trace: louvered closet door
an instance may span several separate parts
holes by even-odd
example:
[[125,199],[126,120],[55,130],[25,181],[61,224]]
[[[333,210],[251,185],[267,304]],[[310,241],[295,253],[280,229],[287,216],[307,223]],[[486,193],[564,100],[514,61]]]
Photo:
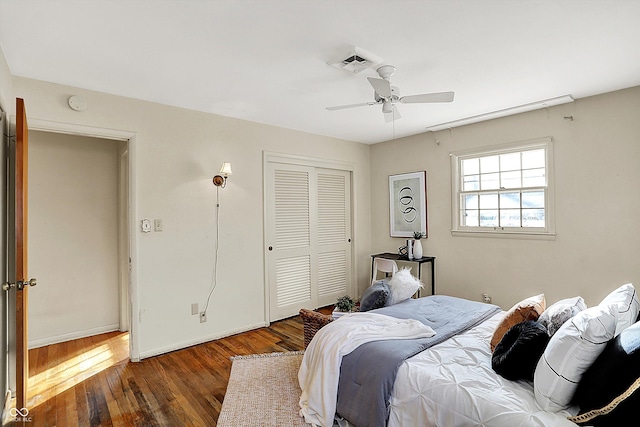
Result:
[[267,270],[270,322],[297,314],[301,307],[312,309],[334,303],[337,297],[346,294],[351,274],[350,225],[350,172],[320,169],[312,167],[267,162],[266,173],[266,205]]
[[318,294],[317,307],[324,306],[335,303],[337,298],[347,294],[351,271],[351,244],[350,191],[350,173],[343,171],[320,169],[316,169],[317,196],[317,220]]

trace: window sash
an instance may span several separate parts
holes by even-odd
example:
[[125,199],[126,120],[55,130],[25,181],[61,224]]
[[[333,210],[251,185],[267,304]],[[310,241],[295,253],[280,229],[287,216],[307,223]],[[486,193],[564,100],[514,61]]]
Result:
[[468,232],[496,234],[542,234],[555,235],[552,205],[552,141],[549,137],[536,140],[514,143],[486,149],[469,151],[451,154],[452,164],[452,232]]

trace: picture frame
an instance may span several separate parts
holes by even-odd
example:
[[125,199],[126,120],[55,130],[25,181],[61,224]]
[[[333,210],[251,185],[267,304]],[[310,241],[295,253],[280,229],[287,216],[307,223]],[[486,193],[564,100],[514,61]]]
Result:
[[391,237],[403,237],[414,238],[414,232],[419,231],[423,233],[423,237],[428,237],[427,214],[427,210],[426,171],[389,175],[389,198],[390,220],[390,233]]

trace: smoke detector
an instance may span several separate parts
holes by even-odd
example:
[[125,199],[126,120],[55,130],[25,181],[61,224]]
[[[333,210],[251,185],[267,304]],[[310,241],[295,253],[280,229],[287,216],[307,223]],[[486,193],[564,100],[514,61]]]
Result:
[[337,61],[328,62],[328,65],[338,68],[353,74],[357,74],[366,69],[374,69],[383,62],[383,59],[358,47],[355,47]]

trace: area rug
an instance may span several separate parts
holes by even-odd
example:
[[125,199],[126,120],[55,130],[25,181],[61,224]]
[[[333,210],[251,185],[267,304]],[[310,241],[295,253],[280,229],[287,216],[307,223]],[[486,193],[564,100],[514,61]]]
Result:
[[300,364],[303,356],[303,352],[285,352],[256,355],[233,357],[231,373],[218,421],[217,427],[258,427],[309,426],[299,414],[299,398],[301,393],[297,376]]

